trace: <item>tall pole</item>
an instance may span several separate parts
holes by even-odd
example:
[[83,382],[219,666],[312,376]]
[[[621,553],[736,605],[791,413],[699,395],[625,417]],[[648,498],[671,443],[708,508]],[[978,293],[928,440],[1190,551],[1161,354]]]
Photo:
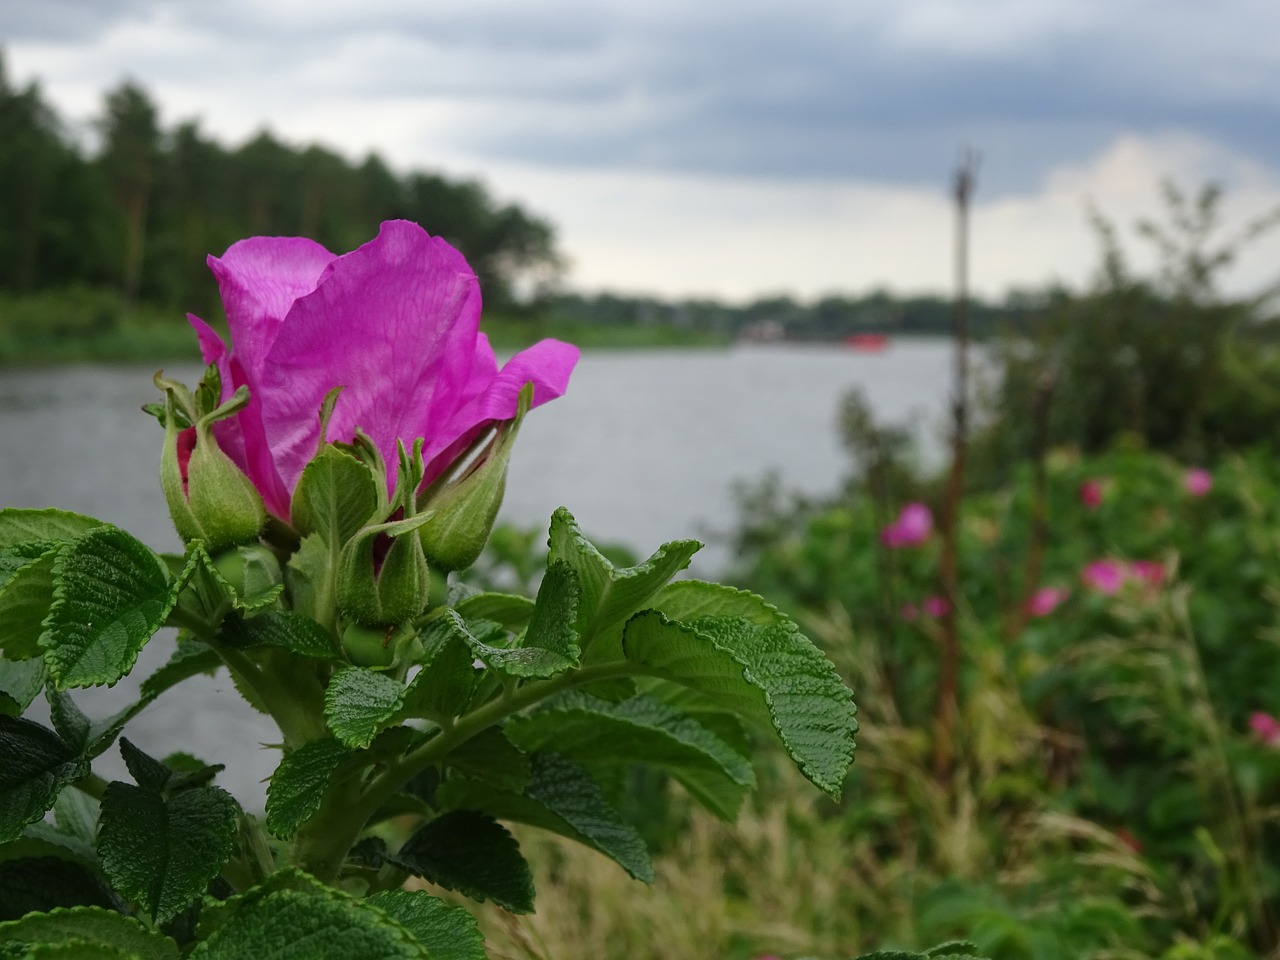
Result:
[[978,156],[966,148],[955,170],[952,197],[956,211],[955,260],[955,301],[953,319],[954,371],[952,412],[951,462],[940,519],[942,547],[940,570],[941,589],[947,607],[941,619],[941,643],[936,707],[934,770],[939,779],[949,776],[953,765],[955,728],[958,709],[958,686],[960,647],[956,616],[960,596],[958,570],[958,529],[965,478],[969,409],[969,344],[970,340],[968,270],[969,210],[976,183]]

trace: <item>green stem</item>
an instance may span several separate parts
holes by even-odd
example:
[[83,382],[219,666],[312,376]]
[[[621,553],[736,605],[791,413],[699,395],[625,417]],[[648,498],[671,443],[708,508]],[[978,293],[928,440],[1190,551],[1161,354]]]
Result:
[[103,800],[108,784],[107,780],[98,775],[91,772],[70,784],[75,788],[99,801]]
[[349,782],[326,797],[319,812],[300,833],[295,845],[294,861],[325,883],[335,880],[348,851],[355,844],[369,819],[410,780],[472,738],[509,717],[548,697],[577,685],[633,675],[642,671],[632,662],[616,662],[585,668],[545,680],[532,682],[503,694],[460,718],[451,727],[443,728],[429,740],[402,756],[392,760],[361,789],[357,783]]

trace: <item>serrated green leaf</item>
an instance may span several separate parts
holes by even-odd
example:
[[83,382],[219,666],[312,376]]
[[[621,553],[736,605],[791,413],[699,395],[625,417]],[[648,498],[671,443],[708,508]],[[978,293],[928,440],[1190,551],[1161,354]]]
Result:
[[599,636],[645,607],[650,599],[676,574],[687,567],[692,557],[703,545],[697,540],[673,541],[663,545],[645,562],[630,568],[618,569],[593,545],[583,536],[571,514],[565,508],[558,508],[553,515],[549,536],[549,565],[562,560],[577,573],[581,594],[577,617],[579,641],[584,650]]
[[44,687],[46,671],[42,660],[37,658],[18,661],[0,659],[0,713],[15,716],[20,716]]
[[120,751],[129,773],[140,788],[158,794],[163,793],[173,776],[172,771],[160,761],[149,756],[126,739],[121,739],[120,744]]
[[97,906],[114,910],[124,910],[125,904],[117,898],[96,871],[75,860],[43,855],[10,859],[0,863],[0,920],[16,920],[32,912],[47,912],[60,907]]
[[[35,821],[25,827],[22,835],[17,839],[0,845],[0,862],[18,859],[51,858],[72,862],[94,869],[98,867],[98,859],[91,840],[87,842],[61,832],[45,821]],[[76,790],[64,790],[60,797],[81,792]]]
[[357,666],[351,666],[342,669],[331,679],[325,693],[325,719],[330,730],[346,747],[367,748],[379,733],[396,722],[405,703],[406,688],[403,683],[383,673]]
[[188,545],[187,564],[193,567],[193,575],[207,611],[220,609],[228,600],[233,608],[247,615],[270,608],[284,591],[284,584],[278,580],[279,565],[268,564],[257,548],[251,550],[240,547],[230,548],[240,554],[244,577],[243,593],[223,575],[201,541],[195,540]]
[[302,535],[317,534],[324,540],[340,547],[372,519],[378,508],[378,498],[376,482],[369,468],[355,457],[329,445],[310,461],[299,478],[290,507],[291,522]]
[[312,534],[302,538],[298,549],[286,564],[285,579],[294,610],[315,619],[326,627],[331,626],[336,607],[336,574],[339,556],[339,545],[329,546],[319,534]]
[[581,593],[577,575],[567,562],[557,560],[550,563],[538,591],[535,607],[523,640],[523,646],[547,650],[576,663],[580,654],[576,622]]
[[924,951],[924,956],[929,958],[946,957],[956,957],[978,953],[978,947],[973,942],[957,940],[943,943]]
[[266,809],[266,827],[271,834],[281,840],[290,840],[300,827],[319,810],[324,793],[343,760],[350,755],[351,750],[333,737],[309,742],[285,755],[272,777],[267,790]]
[[84,775],[88,766],[75,750],[64,742],[55,732],[29,720],[0,715],[0,843],[17,838],[27,824],[41,819],[63,787]]
[[789,755],[808,779],[829,795],[838,799],[848,765],[852,763],[856,722],[851,694],[821,652],[788,621],[762,625],[744,617],[706,617],[686,623],[673,622],[654,610],[635,615],[625,626],[623,643],[626,659],[661,677],[689,687],[742,717],[772,726]]
[[573,668],[576,663],[555,651],[534,647],[500,647],[485,642],[474,634],[471,628],[454,610],[446,609],[437,622],[444,621],[448,622],[469,648],[474,657],[482,661],[489,667],[504,675],[517,678],[547,678]]
[[117,891],[139,905],[159,923],[172,918],[201,896],[232,855],[237,834],[239,813],[236,803],[227,792],[212,786],[187,790],[167,798],[149,790],[116,781],[109,786],[103,799],[99,846],[104,871]]
[[534,891],[532,876],[515,840],[508,831],[490,817],[476,811],[455,811],[442,815],[421,828],[388,860],[415,875],[480,902],[489,900],[514,913],[528,913],[533,911]]
[[106,526],[104,521],[71,512],[54,509],[21,509],[10,508],[0,510],[0,551],[24,541],[39,541],[62,542],[73,540],[98,527]]
[[46,691],[46,698],[50,707],[50,718],[59,737],[72,748],[78,752],[83,753],[88,742],[91,726],[90,721],[75,704],[69,694],[49,686]]
[[425,947],[430,960],[487,960],[483,938],[475,918],[462,907],[449,904],[422,891],[395,890],[378,892],[366,899],[366,903],[385,912],[411,933],[418,942]]
[[121,948],[79,939],[73,939],[54,944],[36,944],[29,946],[21,956],[21,960],[142,960],[141,956],[133,952]]
[[138,921],[114,911],[91,906],[54,909],[50,912],[33,914],[18,920],[0,923],[0,943],[25,942],[49,945],[72,942],[100,945],[122,951],[124,956],[135,956],[144,960],[177,960],[179,954],[178,945],[172,940],[146,928]]
[[517,748],[499,727],[491,727],[468,740],[465,744],[448,755],[447,762],[450,767],[464,775],[491,785],[497,788],[518,793],[524,789],[531,776],[529,761],[524,752]]
[[381,909],[371,908],[336,889],[325,886],[293,870],[281,872],[244,894],[222,903],[207,905],[200,921],[199,934],[202,939],[190,955],[191,960],[242,960],[249,957],[268,957],[279,960],[434,960],[412,933]]
[[488,592],[472,595],[452,604],[464,620],[479,619],[497,622],[513,632],[524,628],[533,614],[535,603],[525,596]]
[[40,640],[50,673],[61,688],[113,684],[129,670],[141,649],[164,623],[184,584],[181,577],[170,583],[166,566],[148,547],[115,527],[99,527],[60,549],[54,564],[54,596]]
[[466,710],[476,686],[478,673],[474,665],[475,658],[455,620],[451,618],[438,618],[427,625],[419,634],[424,649],[419,672],[412,680],[405,702],[405,715],[439,720],[458,716]]
[[275,647],[299,656],[317,659],[334,659],[340,656],[332,635],[315,621],[306,615],[290,611],[268,611],[247,619],[235,614],[228,616],[222,626],[222,637],[229,645],[241,647]]
[[442,785],[437,794],[438,802],[447,808],[479,810],[501,820],[523,823],[556,833],[592,848],[614,860],[633,877],[648,883],[655,877],[645,842],[633,827],[625,822],[605,797],[599,785],[582,766],[554,753],[541,753],[531,757],[531,779],[522,794],[497,790],[488,785],[465,779],[452,780]]
[[15,561],[0,589],[0,649],[6,658],[14,660],[25,660],[41,656],[39,639],[43,629],[43,622],[53,601],[53,570],[59,547],[55,546],[38,552],[34,557],[20,558],[15,554],[9,557]]
[[618,702],[606,701],[572,690],[548,702],[535,713],[510,720],[505,728],[515,743],[530,752],[550,750],[579,762],[641,763],[664,768],[721,771],[743,786],[754,785],[755,779],[750,763],[707,729],[658,700],[643,695]]

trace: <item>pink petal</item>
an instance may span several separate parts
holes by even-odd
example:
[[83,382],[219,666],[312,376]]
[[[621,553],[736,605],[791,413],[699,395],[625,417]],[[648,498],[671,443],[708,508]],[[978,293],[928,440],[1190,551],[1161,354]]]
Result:
[[1117,593],[1123,584],[1125,577],[1125,571],[1123,565],[1113,559],[1102,559],[1087,564],[1081,572],[1081,579],[1090,587],[1102,593],[1109,595]]
[[351,440],[358,426],[372,437],[392,470],[396,461],[395,438],[435,437],[438,429],[449,420],[459,396],[466,394],[475,357],[475,340],[481,306],[477,280],[461,255],[441,239],[430,237],[418,225],[396,220],[384,224],[377,238],[332,262],[315,291],[295,302],[271,347],[262,374],[264,425],[279,473],[290,489],[315,451],[318,435],[317,412],[326,393],[335,386],[345,387],[330,422],[329,440]]
[[1080,486],[1080,498],[1083,504],[1089,509],[1097,509],[1103,501],[1103,485],[1101,481],[1094,479],[1087,479]]
[[928,597],[923,601],[922,606],[923,612],[928,616],[935,618],[945,617],[950,610],[950,604],[942,597],[937,595]]
[[1041,587],[1029,598],[1026,605],[1028,613],[1034,617],[1042,617],[1051,614],[1069,595],[1069,589],[1057,587]]
[[1210,472],[1201,468],[1192,468],[1185,472],[1183,480],[1184,488],[1191,496],[1202,497],[1209,493],[1213,485],[1213,478]]
[[234,243],[221,258],[209,257],[207,262],[219,285],[234,351],[249,379],[250,389],[255,384],[286,316],[296,300],[314,290],[322,275],[335,256],[318,243],[301,237],[254,237]]

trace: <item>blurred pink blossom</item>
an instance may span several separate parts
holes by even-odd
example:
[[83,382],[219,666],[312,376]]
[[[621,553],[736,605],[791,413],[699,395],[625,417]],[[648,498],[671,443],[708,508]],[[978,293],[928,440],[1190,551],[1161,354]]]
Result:
[[1152,588],[1157,588],[1164,584],[1166,573],[1164,565],[1157,561],[1135,561],[1130,566],[1128,572],[1132,578],[1143,581]]
[[1249,718],[1249,725],[1254,734],[1264,743],[1269,746],[1280,747],[1280,722],[1274,717],[1267,713],[1258,711],[1251,714]]
[[946,616],[950,610],[950,606],[946,599],[937,595],[933,595],[924,599],[921,606],[924,614],[932,618],[940,618]]
[[1042,617],[1051,614],[1069,596],[1070,592],[1069,588],[1048,586],[1037,589],[1027,601],[1026,606],[1027,612],[1034,617]]
[[929,509],[924,503],[912,502],[904,506],[894,522],[882,529],[880,536],[883,544],[891,548],[896,548],[919,545],[927,540],[932,530],[933,519]]
[[900,612],[903,619],[908,622],[913,622],[919,617],[919,609],[915,603],[907,602],[902,605]]
[[1111,595],[1116,594],[1121,588],[1126,578],[1125,565],[1119,561],[1111,559],[1101,559],[1089,563],[1082,570],[1081,577],[1086,585],[1104,594]]
[[1090,510],[1097,509],[1102,504],[1104,491],[1103,481],[1096,479],[1086,479],[1080,486],[1079,494],[1081,502]]
[[1213,485],[1213,478],[1210,472],[1202,468],[1193,468],[1186,471],[1183,480],[1184,489],[1191,495],[1197,497],[1203,497],[1210,491]]

